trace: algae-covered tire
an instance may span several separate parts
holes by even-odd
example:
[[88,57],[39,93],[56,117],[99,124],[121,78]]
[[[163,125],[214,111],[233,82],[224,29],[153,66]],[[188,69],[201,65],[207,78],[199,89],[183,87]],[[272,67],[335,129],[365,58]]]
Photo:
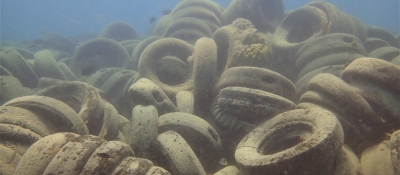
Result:
[[399,44],[395,36],[389,31],[381,27],[377,26],[367,26],[367,34],[369,38],[378,38],[383,40],[389,43],[390,45],[394,47],[398,47],[398,43]]
[[297,80],[295,84],[296,88],[296,100],[295,102],[297,103],[303,93],[304,94],[307,90],[307,86],[311,79],[319,74],[324,73],[332,74],[333,75],[339,77],[344,69],[345,69],[346,65],[329,65],[331,66],[327,66],[316,69],[306,74]]
[[176,85],[169,85],[168,82],[161,82],[157,75],[156,65],[158,61],[162,58],[166,56],[174,56],[182,60],[188,65],[190,64],[187,59],[193,54],[193,46],[186,42],[178,39],[170,38],[165,38],[156,41],[149,45],[143,52],[139,62],[138,72],[140,78],[146,78],[152,81],[156,84],[167,94],[169,98],[174,99],[176,95],[179,91],[185,91],[192,90],[193,86],[192,70],[190,67],[190,72],[188,73],[187,80],[183,83]]
[[57,65],[68,82],[69,81],[79,81],[79,79],[75,76],[76,75],[72,73],[74,72],[72,72],[67,64],[62,62],[59,62]]
[[189,78],[187,73],[191,72],[192,67],[179,58],[174,56],[166,56],[157,61],[156,68],[156,72],[158,79],[162,82],[166,83],[171,86],[173,86],[181,84],[185,82]]
[[214,175],[241,175],[241,173],[239,169],[237,167],[233,166],[228,166],[224,168],[215,173]]
[[396,47],[390,46],[386,46],[384,47],[378,48],[368,53],[368,57],[377,58],[391,62],[393,62],[394,61],[396,57],[400,56],[400,49]]
[[173,102],[171,101],[160,87],[151,81],[145,78],[141,78],[136,82],[129,87],[128,93],[131,100],[131,104],[132,108],[137,105],[143,105],[145,106],[152,105],[156,107],[159,115],[162,115],[166,113],[173,112],[177,111],[177,110]]
[[236,136],[237,135],[242,135],[242,136],[246,134],[255,128],[255,125],[250,124],[242,121],[236,118],[235,116],[221,108],[217,101],[219,97],[217,96],[211,106],[211,112],[216,122],[225,128],[230,132],[234,132]]
[[159,148],[166,157],[167,161],[169,165],[172,170],[172,174],[180,175],[184,175],[188,174],[193,175],[202,175],[206,174],[200,162],[193,151],[184,138],[174,131],[166,131],[158,136],[157,140]]
[[328,33],[345,33],[352,34],[356,36],[363,42],[364,42],[367,36],[367,29],[366,27],[360,20],[353,16],[345,13],[332,4],[322,1],[313,1],[307,4],[307,6],[309,6],[316,7],[322,10],[326,15],[329,21],[328,24],[325,24],[326,29]]
[[62,80],[66,80],[66,78],[58,66],[57,61],[49,50],[44,50],[42,51],[36,52],[34,56],[35,63],[34,66],[34,70],[38,78],[44,77],[48,77]]
[[13,76],[12,73],[5,68],[1,65],[0,66],[0,75],[3,76]]
[[44,31],[41,39],[39,39],[42,45],[46,48],[63,52],[69,53],[73,53],[76,45],[77,45],[77,43],[66,37],[56,33],[45,31]]
[[0,65],[4,68],[10,73],[14,76],[19,79],[23,86],[31,88],[37,88],[38,83],[38,79],[35,73],[28,63],[16,50],[9,48],[4,48],[0,49]]
[[177,105],[176,104],[177,111],[192,114],[194,113],[194,100],[193,93],[189,91],[181,91],[177,93],[176,97],[176,101]]
[[231,86],[251,88],[260,90],[275,94],[283,97],[292,101],[294,101],[295,97],[295,87],[293,83],[288,79],[282,75],[278,73],[265,68],[247,67],[235,67],[227,69],[223,72],[217,85],[217,89],[218,93],[221,89]]
[[[222,26],[220,20],[222,13],[220,9],[216,4],[211,1],[196,0],[194,1],[182,1],[176,5],[176,6],[171,13],[171,20],[170,25],[175,21],[186,17],[199,19],[200,20],[207,24],[207,27],[211,29],[211,33],[212,33],[216,30],[221,26]],[[194,30],[198,30],[200,29],[196,29]]]
[[77,114],[74,110],[64,103],[60,101],[53,98],[42,96],[24,96],[12,100],[4,104],[4,106],[10,106],[22,108],[26,109],[33,112],[38,115],[44,116],[45,118],[56,126],[58,132],[74,131],[78,134],[87,134],[89,133],[88,129],[81,118]]
[[23,48],[14,47],[6,46],[0,46],[5,49],[7,48],[8,49],[13,49],[17,51],[21,56],[27,60],[32,59],[33,61],[34,57],[34,53],[32,51],[23,49]]
[[299,79],[306,74],[314,70],[325,66],[338,65],[346,65],[358,58],[366,56],[362,41],[354,35],[343,33],[331,33],[315,38],[311,39],[300,48],[296,54],[296,67],[299,71],[298,78]]
[[164,169],[164,168],[156,166],[151,167],[148,171],[147,171],[145,175],[171,175],[171,173]]
[[400,33],[395,36],[398,43],[398,46],[396,47],[400,48]]
[[360,161],[356,154],[353,152],[351,148],[346,145],[343,145],[340,150],[337,156],[336,161],[335,170],[333,174],[334,175],[358,175],[362,174]]
[[213,33],[211,29],[208,27],[206,23],[199,19],[190,17],[184,17],[171,21],[164,35],[165,38],[169,37],[170,38],[177,38],[188,42],[189,43],[194,44],[199,38],[204,37],[211,37],[212,33]]
[[72,72],[79,78],[83,76],[89,76],[94,73],[98,70],[109,67],[122,67],[125,61],[129,59],[129,54],[122,45],[115,41],[111,39],[103,38],[96,38],[88,41],[82,44],[75,50],[74,55],[71,61],[70,66]]
[[344,142],[348,145],[359,155],[366,147],[378,142],[383,138],[388,129],[387,129],[370,104],[356,89],[334,75],[328,74],[319,74],[308,82],[308,91],[301,96],[300,103],[306,102],[315,104],[321,108],[325,108],[335,114],[338,119],[341,123],[347,138]]
[[357,79],[360,79],[364,81],[370,81],[371,83],[378,84],[386,88],[388,92],[395,94],[399,94],[400,90],[400,77],[398,76],[400,73],[400,68],[397,66],[386,61],[378,59],[365,57],[367,58],[360,58],[348,65],[351,67],[346,67],[342,74],[341,78],[347,82],[351,85],[356,82]]
[[119,42],[126,50],[131,57],[133,50],[134,52],[135,47],[138,46],[141,41],[142,40],[127,40]]
[[[44,137],[34,143],[25,153],[21,160],[19,165],[16,170],[16,175],[22,175],[31,174],[36,175],[43,174],[76,175],[80,174],[84,175],[93,174],[133,174],[144,175],[147,173],[159,173],[168,175],[170,173],[162,168],[153,166],[153,164],[150,160],[138,158],[133,158],[134,154],[132,149],[127,143],[116,141],[111,141],[107,142],[99,137],[91,135],[85,135],[81,136],[73,133],[58,133]],[[17,154],[15,160],[19,160],[19,154]],[[1,147],[0,147],[0,151],[4,151]],[[0,167],[0,172],[3,172],[1,168]]]
[[51,134],[51,133],[55,133],[57,130],[54,125],[53,125],[49,122],[47,120],[44,116],[37,115],[32,111],[27,110],[22,108],[10,106],[1,106],[0,109],[0,123],[3,124],[16,125],[29,130],[43,137],[44,137]]
[[111,141],[104,143],[93,152],[91,156],[87,161],[83,170],[80,175],[104,174],[109,174],[113,171],[116,166],[123,158],[134,155],[132,148],[127,144],[122,142],[116,141]]
[[367,53],[370,53],[372,51],[382,47],[390,46],[390,44],[386,41],[382,39],[378,38],[368,37],[364,43],[364,47]]
[[0,94],[0,105],[15,98],[23,96],[32,95],[34,92],[30,89],[26,87],[23,87],[23,86],[19,80],[16,77],[12,76],[0,76],[0,89],[1,93]]
[[101,88],[102,86],[108,79],[110,77],[114,74],[118,72],[124,70],[120,68],[116,68],[110,67],[112,68],[105,68],[97,71],[88,78],[87,78],[85,82],[86,82],[93,86],[97,88]]
[[0,145],[0,156],[1,154],[0,160],[0,164],[2,165],[0,168],[0,174],[5,175],[14,175],[17,167],[20,161],[22,156],[14,150],[13,149],[3,145]]
[[52,174],[56,173],[60,174],[76,175],[80,174],[83,169],[85,165],[84,161],[85,163],[89,159],[92,154],[101,144],[106,141],[99,137],[90,135],[82,135],[84,136],[79,136],[71,140],[63,146],[60,149],[53,158],[48,165],[43,174]]
[[115,73],[107,79],[101,87],[101,89],[104,92],[101,97],[112,104],[112,105],[116,107],[120,114],[124,113],[122,111],[132,110],[130,109],[125,109],[125,108],[127,104],[126,99],[124,95],[124,89],[128,80],[132,77],[136,77],[137,76],[137,72],[130,70],[123,70]]
[[37,90],[38,88],[40,92],[41,89],[44,89],[53,85],[57,85],[56,84],[67,82],[65,80],[61,80],[47,77],[43,77],[39,79],[39,82]]
[[185,139],[199,159],[205,169],[211,169],[217,165],[214,163],[219,161],[222,150],[222,143],[220,138],[216,130],[206,121],[194,115],[186,113],[178,112],[175,112],[161,115],[158,120],[158,128],[159,134],[169,130],[176,132]]
[[158,124],[157,122],[158,118],[158,114],[157,109],[153,106],[146,106],[138,105],[133,108],[132,113],[131,123],[127,124],[123,126],[129,133],[129,135],[125,135],[127,142],[132,148],[136,154],[136,156],[144,158],[149,157],[150,153],[150,148],[156,141],[158,134]]
[[400,173],[400,156],[399,158],[400,152],[400,130],[398,130],[393,133],[392,134],[390,138],[390,149],[391,159],[393,166],[395,174],[396,173]]
[[236,161],[241,169],[247,174],[262,174],[266,172],[273,174],[297,174],[301,175],[310,174],[327,174],[333,173],[336,156],[344,140],[344,135],[340,124],[335,115],[322,109],[314,108],[315,109],[303,110],[302,109],[289,111],[281,114],[262,124],[245,136],[237,147],[235,154]]
[[159,20],[152,30],[152,34],[155,36],[164,36],[164,34],[171,20],[171,14],[167,14],[169,15],[165,15],[159,19]]
[[211,103],[214,97],[213,91],[216,83],[217,75],[217,46],[214,40],[210,38],[200,38],[196,43],[194,47],[194,52],[192,56],[193,60],[193,80],[194,78],[193,87],[193,93],[194,101],[196,109],[196,114],[199,111],[208,110]]
[[[213,4],[213,2],[208,1],[196,0],[194,1],[183,1],[176,5],[176,6],[171,13],[173,16],[178,12],[187,8],[191,9],[198,8],[202,9],[204,13],[206,11],[213,12],[211,13],[219,18],[222,14],[221,10],[220,9],[217,4]],[[190,11],[185,14],[191,15],[191,13]],[[210,14],[209,12],[208,14]]]
[[104,117],[103,113],[104,109],[104,105],[102,99],[96,89],[92,86],[83,82],[76,81],[72,82],[68,82],[60,83],[46,88],[34,94],[40,96],[45,96],[53,98],[59,100],[68,105],[77,113],[81,120],[88,122],[87,126],[89,129],[90,133],[96,135],[100,133],[101,127],[100,127]]
[[146,48],[147,46],[156,41],[163,38],[164,37],[156,36],[150,36],[139,43],[135,48],[131,54],[131,56],[130,60],[129,60],[127,65],[123,66],[128,69],[138,70],[138,65],[141,55]]
[[[328,98],[322,98],[325,100],[329,99],[333,101],[332,105],[333,104],[337,105],[337,109],[342,113],[348,114],[349,117],[346,120],[353,123],[353,125],[366,125],[366,126],[380,128],[377,126],[373,126],[380,124],[379,118],[376,115],[376,114],[368,102],[354,89],[345,82],[339,78],[333,75],[324,73],[316,76],[308,82],[308,91],[312,91],[323,94]],[[330,105],[321,105],[326,106],[330,107]],[[309,101],[303,100],[306,102],[311,102]]]
[[392,128],[396,130],[400,127],[400,75],[400,67],[386,61],[374,58],[359,58],[347,66],[342,73],[341,78],[355,89],[370,105],[378,115],[375,115],[382,118],[386,122],[379,121],[378,123],[390,125],[392,127],[387,127],[386,129]]
[[287,99],[277,95],[263,91],[255,89],[239,87],[228,87],[221,90],[219,94],[218,103],[221,108],[226,111],[232,114],[240,120],[253,125],[257,125],[271,118],[280,113],[291,110],[295,108],[295,104],[291,101]]
[[23,147],[25,145],[31,145],[43,137],[29,129],[21,127],[21,126],[9,124],[0,123],[0,136],[2,139],[2,141],[12,141],[9,143],[14,143],[19,144],[17,143],[22,143]]
[[400,55],[398,56],[391,61],[391,63],[392,63],[400,67]]
[[264,32],[273,32],[278,24],[281,22],[284,17],[284,4],[282,0],[233,0],[229,5],[223,12],[222,17],[222,24],[227,25],[231,24],[235,19],[242,18],[247,19],[251,21],[259,31]]
[[[204,37],[209,37],[212,35],[212,31],[211,30],[207,25],[206,23],[199,19],[190,17],[185,17],[174,20],[170,23],[164,35],[165,38],[176,35],[175,33],[188,31],[192,30],[196,30],[202,34],[203,34]],[[180,38],[180,39],[184,40],[181,38]]]
[[362,154],[360,157],[360,159],[362,171],[365,175],[398,175],[394,173],[394,169],[391,157],[391,147],[390,149],[391,144],[389,140],[383,140],[383,141],[367,148],[363,150]]
[[79,136],[79,135],[72,133],[58,133],[45,137],[39,141],[30,146],[30,148],[26,151],[24,155],[21,159],[16,170],[15,175],[24,175],[28,174],[35,175],[42,175],[48,165],[55,156],[60,150],[63,146],[71,140]]
[[273,45],[275,50],[279,53],[284,53],[295,54],[299,48],[311,39],[323,35],[327,33],[328,18],[324,11],[316,7],[310,6],[303,6],[296,9],[287,15],[282,22],[276,29],[274,32],[274,40],[275,40]]
[[105,28],[104,28],[100,35],[102,37],[109,38],[119,42],[126,40],[130,40],[137,39],[140,37],[136,30],[128,24],[124,22],[118,21],[108,24]]
[[121,131],[122,131],[121,126],[124,124],[129,123],[129,120],[123,116],[118,114],[118,112],[116,108],[111,104],[104,100],[103,99],[104,105],[104,118],[102,122],[102,126],[100,132],[99,131],[99,136],[103,137],[103,139],[107,140],[111,140],[124,142],[127,143],[124,135],[123,137]]
[[126,175],[131,174],[144,175],[153,165],[153,164],[150,160],[139,158],[129,157],[125,157],[117,166],[113,171],[111,174],[112,175]]

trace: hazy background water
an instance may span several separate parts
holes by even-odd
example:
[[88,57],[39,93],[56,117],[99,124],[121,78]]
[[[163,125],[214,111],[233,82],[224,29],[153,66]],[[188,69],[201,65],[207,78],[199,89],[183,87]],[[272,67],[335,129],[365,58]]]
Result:
[[[65,36],[72,36],[83,33],[88,33],[99,34],[104,27],[111,22],[116,21],[123,21],[134,27],[141,35],[145,35],[147,31],[151,26],[148,19],[154,16],[158,19],[162,16],[161,11],[167,9],[171,9],[182,0],[81,0],[0,0],[1,16],[1,40],[6,41],[17,41],[23,39],[35,39],[41,37],[40,31],[44,30],[58,33]],[[367,25],[375,25],[380,26],[390,31],[394,34],[399,33],[399,0],[332,0],[327,2],[334,4],[341,10],[347,13],[354,15],[363,21]],[[285,10],[292,10],[309,2],[309,0],[285,0]],[[231,1],[229,0],[214,0],[226,8]]]

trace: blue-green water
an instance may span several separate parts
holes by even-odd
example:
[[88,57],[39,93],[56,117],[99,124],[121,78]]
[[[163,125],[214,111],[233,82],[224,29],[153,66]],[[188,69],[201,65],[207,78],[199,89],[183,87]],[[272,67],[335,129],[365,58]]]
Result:
[[[62,35],[70,36],[88,32],[97,34],[108,24],[113,21],[123,21],[133,26],[141,35],[145,35],[151,24],[148,22],[149,18],[154,17],[160,18],[162,16],[161,11],[167,9],[171,9],[181,0],[133,0],[124,0],[116,2],[109,0],[103,0],[99,1],[91,0],[71,0],[67,1],[55,0],[1,0],[1,39],[14,41],[24,39],[35,39],[41,36],[40,31],[44,30],[58,33]],[[354,15],[363,21],[366,25],[375,25],[380,26],[390,31],[395,34],[399,32],[399,0],[387,0],[383,1],[371,0],[332,0],[327,2],[332,3],[344,12]],[[285,10],[292,10],[309,2],[308,0],[285,0]],[[226,8],[230,2],[229,0],[215,0]]]

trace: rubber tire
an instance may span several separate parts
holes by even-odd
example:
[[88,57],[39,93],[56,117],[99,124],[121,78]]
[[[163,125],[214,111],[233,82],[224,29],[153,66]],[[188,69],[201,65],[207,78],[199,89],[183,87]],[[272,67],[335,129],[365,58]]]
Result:
[[344,140],[344,135],[340,124],[335,115],[322,109],[315,108],[308,110],[294,110],[283,113],[264,123],[259,126],[244,137],[237,147],[235,154],[236,161],[241,169],[247,174],[263,174],[267,172],[274,175],[287,174],[309,175],[310,174],[332,174],[334,167],[336,156]]

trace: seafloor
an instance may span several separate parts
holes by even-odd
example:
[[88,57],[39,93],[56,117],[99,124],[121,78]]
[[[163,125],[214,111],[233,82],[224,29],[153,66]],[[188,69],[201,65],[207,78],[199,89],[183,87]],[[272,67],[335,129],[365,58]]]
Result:
[[233,0],[227,8],[208,0],[183,0],[154,24],[146,37],[142,38],[133,27],[122,21],[112,22],[103,29],[100,35],[86,34],[70,37],[44,30],[40,39],[17,42],[1,42],[0,57],[0,175],[64,175],[83,174],[190,175],[400,175],[400,60],[399,37],[378,26],[367,26],[357,18],[341,11],[333,5],[322,1],[311,2],[292,11],[285,12],[282,0]]

